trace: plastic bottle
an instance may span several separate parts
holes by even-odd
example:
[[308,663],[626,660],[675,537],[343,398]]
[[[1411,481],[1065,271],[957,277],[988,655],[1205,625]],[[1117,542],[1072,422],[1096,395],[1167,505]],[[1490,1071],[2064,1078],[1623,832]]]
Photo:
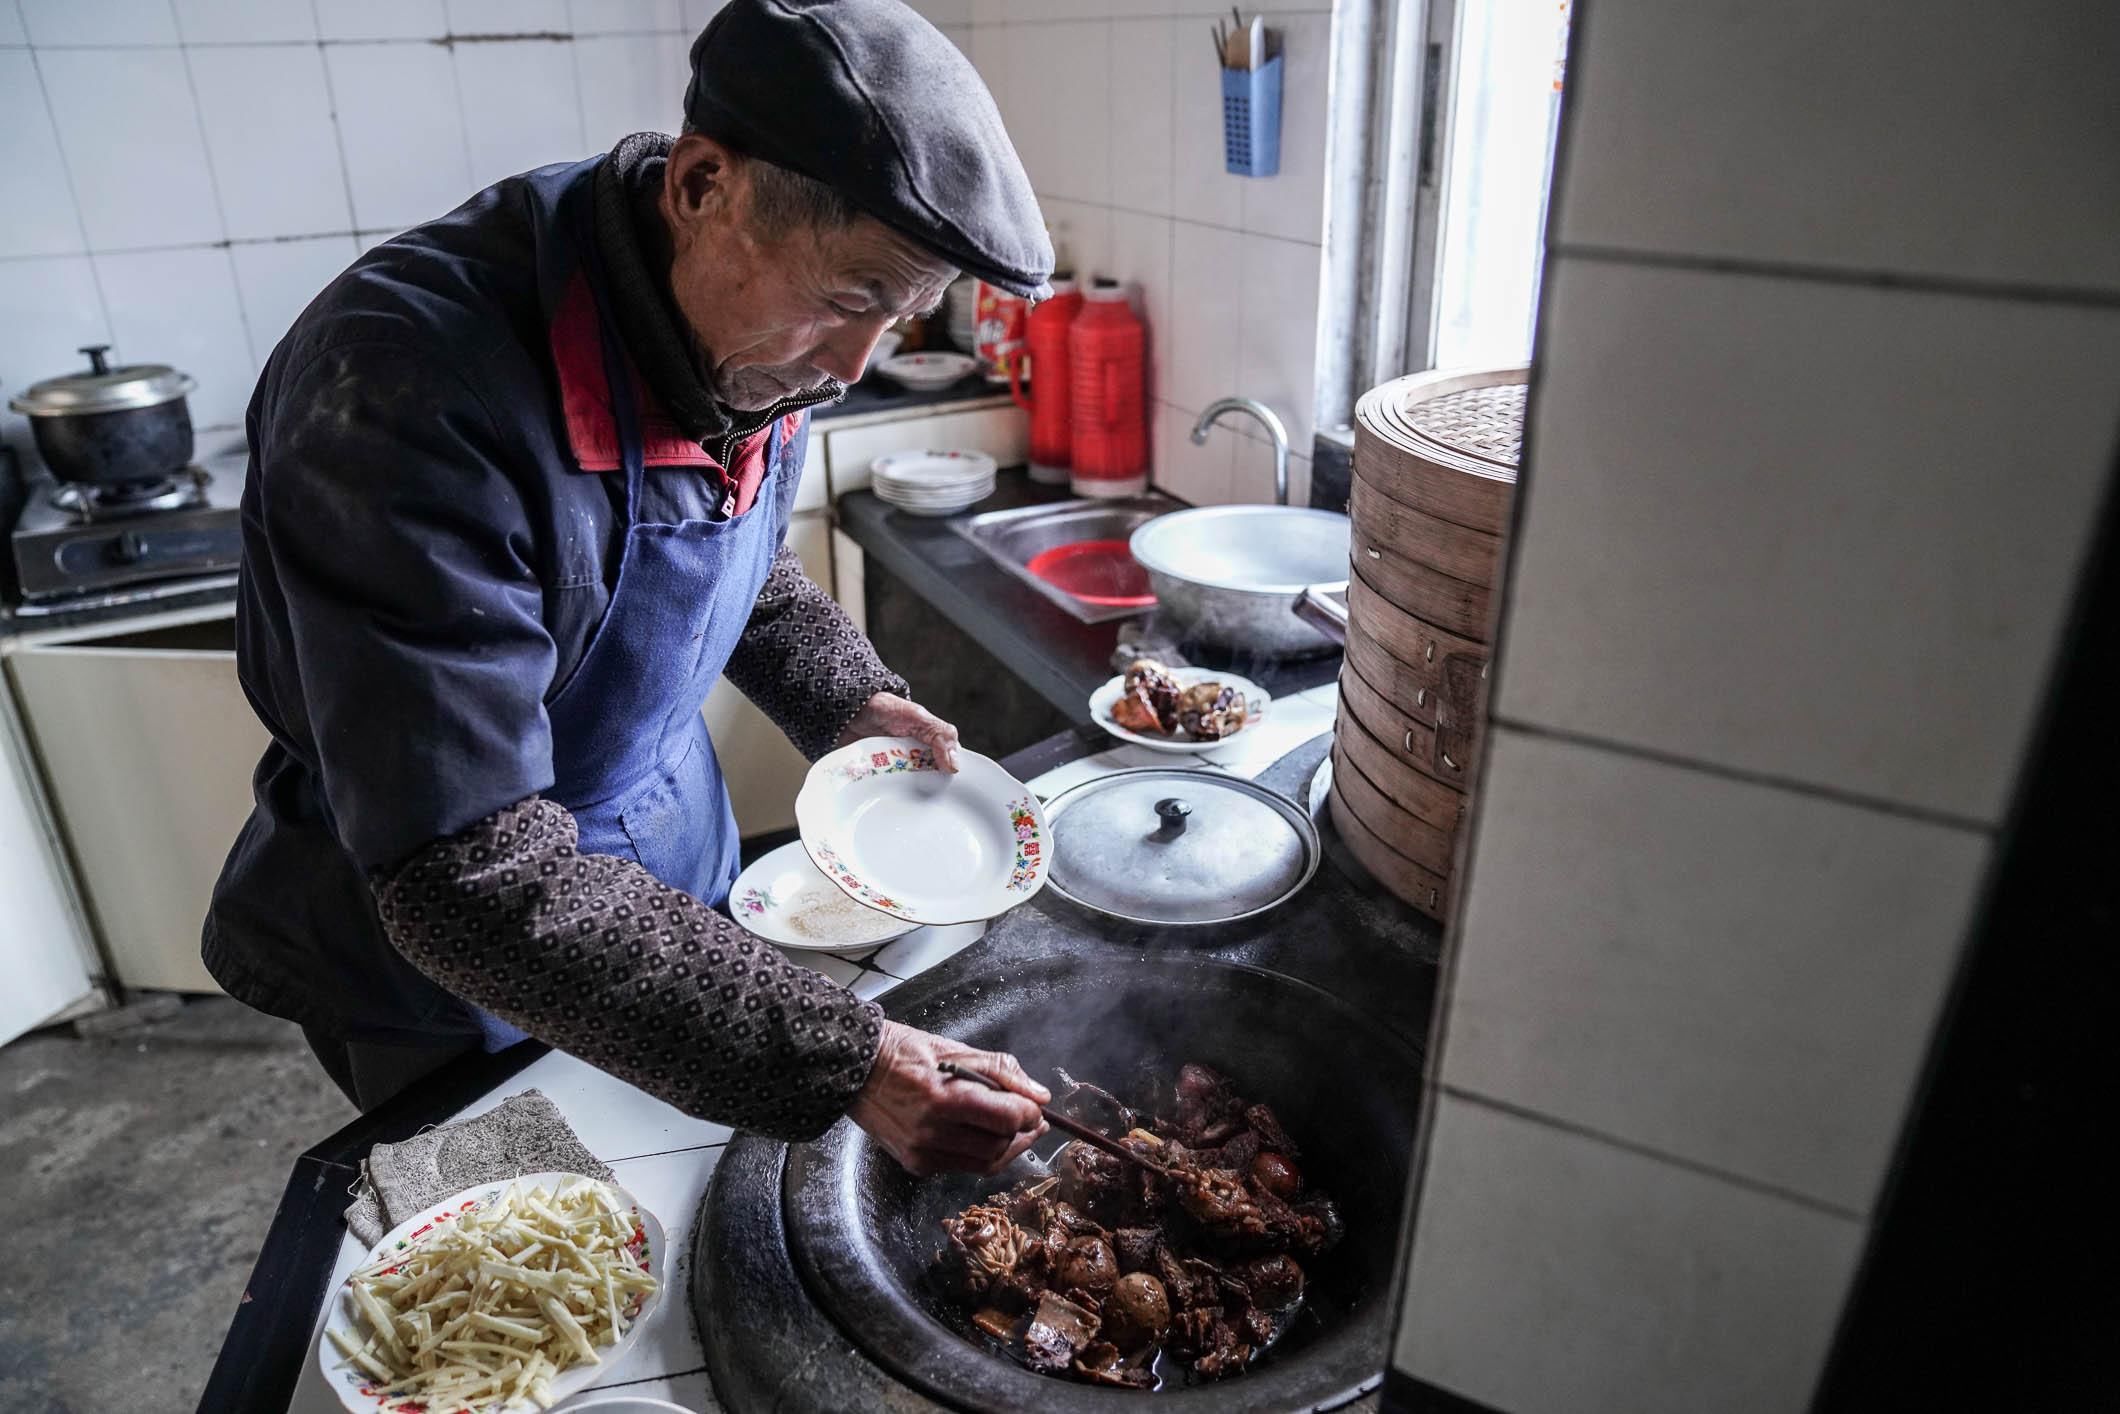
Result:
[[1031,382],[1027,394],[1020,380],[1011,382],[1014,400],[1029,412],[1029,473],[1032,480],[1050,484],[1067,484],[1070,475],[1072,436],[1070,401],[1069,331],[1085,301],[1071,274],[1056,273],[1052,281],[1053,296],[1035,307],[1028,317],[1025,341],[1029,355]]
[[1080,496],[1117,497],[1143,494],[1147,483],[1146,332],[1117,281],[1099,278],[1084,296],[1085,303],[1069,328],[1070,416],[1072,427],[1072,489]]

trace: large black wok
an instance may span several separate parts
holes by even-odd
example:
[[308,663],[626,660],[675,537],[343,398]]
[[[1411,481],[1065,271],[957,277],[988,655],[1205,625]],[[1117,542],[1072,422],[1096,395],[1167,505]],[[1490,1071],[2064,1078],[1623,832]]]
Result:
[[960,1177],[915,1181],[851,1124],[838,1125],[821,1142],[789,1150],[781,1194],[786,1243],[810,1295],[870,1358],[902,1380],[947,1405],[975,1411],[1166,1411],[1313,1410],[1349,1402],[1377,1383],[1386,1359],[1391,1281],[1418,1103],[1419,1061],[1409,1047],[1322,990],[1272,973],[1205,959],[1104,952],[1022,964],[930,999],[903,1020],[987,1048],[1013,1050],[1033,1073],[1051,1082],[1055,1065],[1128,1094],[1143,1067],[1169,1077],[1183,1061],[1201,1061],[1230,1075],[1244,1093],[1272,1104],[1303,1149],[1306,1176],[1337,1198],[1349,1233],[1339,1248],[1310,1265],[1310,1313],[1249,1374],[1219,1383],[1143,1394],[1038,1377],[966,1336],[961,1318],[928,1282],[928,1262],[942,1241],[938,1221],[1001,1183]]

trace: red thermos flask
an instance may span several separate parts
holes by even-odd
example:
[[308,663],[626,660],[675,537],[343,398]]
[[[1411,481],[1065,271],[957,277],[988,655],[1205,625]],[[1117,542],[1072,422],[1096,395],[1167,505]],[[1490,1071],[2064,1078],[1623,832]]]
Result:
[[1073,490],[1083,496],[1113,497],[1143,494],[1147,483],[1146,332],[1117,281],[1099,278],[1085,295],[1085,304],[1069,329],[1070,419],[1072,424]]
[[1030,311],[1025,337],[1032,381],[1027,395],[1019,377],[1011,380],[1013,399],[1029,412],[1029,474],[1034,481],[1064,485],[1070,478],[1072,432],[1070,402],[1069,331],[1084,301],[1071,275],[1056,274],[1051,281],[1054,295]]

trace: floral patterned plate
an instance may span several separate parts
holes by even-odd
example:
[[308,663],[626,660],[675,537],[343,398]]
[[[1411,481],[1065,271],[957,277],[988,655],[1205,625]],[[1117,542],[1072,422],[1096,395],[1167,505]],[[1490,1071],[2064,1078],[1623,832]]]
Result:
[[847,950],[871,947],[901,936],[919,926],[866,904],[842,891],[813,864],[800,841],[784,845],[755,860],[737,879],[729,896],[730,911],[738,923],[753,934],[788,949]]
[[[608,1185],[637,1218],[637,1231],[631,1248],[659,1283],[630,1313],[630,1325],[616,1344],[598,1349],[600,1364],[574,1364],[550,1380],[555,1403],[591,1385],[611,1378],[668,1292],[669,1274],[664,1230],[655,1216],[625,1189],[614,1182]],[[346,1281],[334,1291],[317,1339],[317,1359],[327,1385],[351,1414],[436,1414],[431,1402],[411,1397],[392,1398],[381,1392],[361,1370],[344,1360],[324,1332],[329,1326],[349,1331],[360,1330]],[[548,1171],[480,1184],[434,1204],[388,1233],[358,1264],[365,1269],[395,1252],[409,1252],[439,1224],[499,1200],[512,1183],[527,1191],[541,1186],[556,1191],[562,1183],[585,1181],[579,1175]],[[448,1414],[536,1414],[537,1407],[528,1397],[515,1400],[487,1399],[470,1406],[453,1406]]]
[[811,768],[795,806],[803,846],[816,867],[850,898],[913,924],[940,925],[986,921],[1028,900],[1046,884],[1051,841],[1042,805],[1034,793],[985,755],[959,748],[960,773],[947,774],[928,747],[907,738],[867,738],[824,757]]

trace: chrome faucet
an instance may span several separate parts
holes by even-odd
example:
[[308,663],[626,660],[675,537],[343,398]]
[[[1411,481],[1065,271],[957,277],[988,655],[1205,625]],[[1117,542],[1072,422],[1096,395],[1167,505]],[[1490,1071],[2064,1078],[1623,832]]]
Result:
[[1205,445],[1210,428],[1226,413],[1241,412],[1249,414],[1265,427],[1272,440],[1274,452],[1275,502],[1283,507],[1288,504],[1289,488],[1288,473],[1289,441],[1286,429],[1280,418],[1264,403],[1248,397],[1226,397],[1212,403],[1200,416],[1190,434],[1193,445]]

